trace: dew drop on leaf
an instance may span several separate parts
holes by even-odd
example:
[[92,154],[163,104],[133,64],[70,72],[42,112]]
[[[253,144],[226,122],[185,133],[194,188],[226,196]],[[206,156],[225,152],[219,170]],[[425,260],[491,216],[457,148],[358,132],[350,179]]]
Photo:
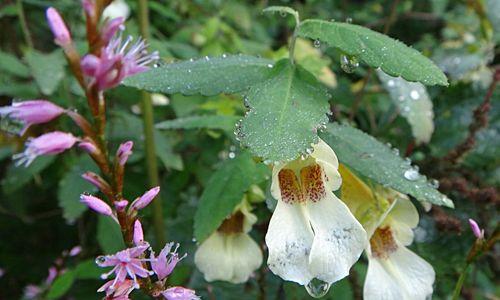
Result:
[[348,19],[347,17],[345,21],[347,22],[345,23],[352,23],[353,19],[352,21],[352,18],[348,17]]
[[306,290],[311,297],[316,298],[320,298],[326,295],[328,292],[330,288],[331,284],[316,278],[314,278],[305,286]]
[[314,47],[319,48],[321,45],[321,43],[319,39],[315,39],[317,40],[314,40],[313,45],[314,43]]
[[104,256],[98,256],[95,260],[95,262],[96,264],[100,264],[104,263],[106,259],[105,258]]
[[356,57],[352,56],[353,57],[350,57],[346,55],[341,55],[340,60],[341,67],[344,72],[349,73],[353,73],[355,70],[359,65],[359,63]]
[[415,168],[412,167],[408,169],[404,172],[404,177],[408,180],[413,181],[417,180],[420,176],[418,172]]

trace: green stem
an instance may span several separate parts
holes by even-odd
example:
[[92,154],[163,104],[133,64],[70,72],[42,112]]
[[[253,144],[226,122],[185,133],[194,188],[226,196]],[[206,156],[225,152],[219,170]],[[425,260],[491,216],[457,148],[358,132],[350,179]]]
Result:
[[294,30],[293,34],[290,41],[289,50],[289,58],[292,64],[294,64],[294,53],[296,41],[298,35],[298,31],[301,23],[300,24],[300,20],[298,12],[294,12],[292,15],[294,16],[296,24]]
[[467,276],[467,272],[470,265],[471,264],[467,263],[464,268],[457,282],[453,293],[452,300],[458,300],[461,293],[462,288],[466,277]]
[[34,47],[33,41],[27,23],[22,2],[22,0],[17,0],[17,9],[18,17],[20,22],[21,28],[24,38],[25,41],[27,45],[30,49],[33,49]]
[[[150,186],[159,186],[159,181],[158,168],[155,150],[154,129],[154,118],[151,97],[147,92],[142,92],[142,111],[144,127],[146,159],[146,163],[149,181]],[[158,198],[152,203],[153,211],[153,221],[157,245],[162,246],[166,243],[165,232],[165,227],[163,219],[163,210],[161,198],[159,195]],[[138,0],[139,25],[141,34],[144,39],[148,40],[150,36],[148,2],[147,0]]]

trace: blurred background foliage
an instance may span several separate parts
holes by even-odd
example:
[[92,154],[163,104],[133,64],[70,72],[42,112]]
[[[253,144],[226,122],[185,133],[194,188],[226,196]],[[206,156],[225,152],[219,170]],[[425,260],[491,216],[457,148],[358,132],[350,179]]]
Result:
[[[166,62],[226,53],[242,53],[277,59],[287,55],[287,41],[293,29],[293,18],[262,14],[262,9],[270,5],[287,5],[299,11],[302,18],[347,20],[390,35],[416,48],[435,61],[449,75],[450,87],[424,87],[432,104],[426,108],[435,128],[429,143],[416,144],[411,131],[421,127],[424,121],[418,118],[411,121],[392,92],[388,93],[374,72],[361,65],[352,73],[344,73],[340,66],[340,54],[331,48],[305,40],[297,40],[296,58],[330,88],[333,119],[347,121],[398,149],[402,155],[410,156],[425,174],[440,181],[440,190],[455,201],[456,210],[435,207],[428,215],[423,212],[412,248],[434,266],[437,276],[433,299],[449,299],[473,239],[465,222],[471,216],[486,228],[487,235],[497,227],[500,178],[500,89],[495,89],[488,117],[490,123],[475,135],[475,146],[462,161],[450,167],[442,157],[468,137],[468,126],[475,121],[473,111],[483,100],[500,60],[500,0],[321,0],[284,1],[158,0],[149,2],[153,38],[150,43]],[[63,250],[82,244],[84,252],[76,259],[65,262],[71,273],[56,282],[57,290],[48,295],[52,299],[97,299],[95,291],[101,283],[92,258],[120,248],[119,235],[108,221],[86,212],[86,208],[78,202],[78,195],[93,188],[81,179],[80,173],[93,167],[88,158],[74,150],[61,156],[40,158],[29,168],[14,168],[10,156],[22,149],[24,141],[8,133],[17,125],[2,120],[0,140],[0,267],[6,272],[0,279],[0,299],[20,299],[27,284],[39,284],[47,275],[47,269]],[[161,166],[161,182],[167,238],[182,243],[181,251],[191,254],[177,268],[169,282],[193,287],[205,299],[309,299],[303,287],[280,280],[267,270],[265,263],[247,284],[206,283],[201,273],[194,268],[193,257],[196,247],[193,237],[193,218],[200,196],[212,173],[224,160],[232,158],[239,148],[232,129],[222,125],[221,129],[159,130],[155,132],[157,156]],[[64,16],[81,51],[85,51],[83,17],[79,0],[3,0],[0,6],[0,102],[5,106],[13,99],[48,99],[64,106],[88,113],[82,92],[70,74],[61,51],[54,44],[44,16],[47,6],[55,6]],[[132,200],[146,188],[146,182],[138,90],[119,86],[110,92],[108,137],[113,150],[123,139],[134,140],[136,146],[126,173],[125,197]],[[210,97],[154,94],[156,122],[194,115],[243,116],[245,109],[241,96],[223,95]],[[499,299],[500,249],[498,245],[470,270],[462,296],[466,299]],[[350,277],[334,285],[325,299],[360,299],[366,263],[362,258],[356,265]],[[262,245],[270,214],[265,204],[256,208],[259,220],[252,233]],[[45,126],[33,127],[27,136],[33,136],[57,128],[74,129],[68,119],[61,118]],[[127,0],[130,10],[126,33],[138,36],[136,1]],[[145,228],[152,229],[147,222],[150,211],[146,211]],[[152,232],[146,232],[152,241]]]

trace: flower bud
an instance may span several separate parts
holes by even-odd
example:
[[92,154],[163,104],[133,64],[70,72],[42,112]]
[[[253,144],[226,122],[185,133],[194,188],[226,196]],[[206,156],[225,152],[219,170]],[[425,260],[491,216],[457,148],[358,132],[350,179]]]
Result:
[[46,14],[47,20],[55,39],[55,43],[62,47],[70,46],[71,42],[71,36],[67,27],[57,10],[52,7],[47,9]]
[[114,204],[117,211],[123,211],[126,207],[128,205],[128,201],[126,200],[121,200],[119,201],[115,201]]
[[89,139],[86,139],[78,143],[78,147],[83,150],[89,154],[94,154],[98,152],[99,151],[96,145]]
[[121,144],[118,150],[117,151],[116,155],[119,165],[124,166],[127,161],[129,157],[132,153],[133,143],[132,141],[128,141],[126,142]]
[[142,225],[140,221],[138,220],[136,220],[134,224],[133,237],[134,244],[138,246],[139,245],[143,243],[144,239],[144,237]]
[[112,211],[111,207],[102,200],[98,198],[91,195],[82,194],[80,198],[80,202],[85,204],[86,205],[91,209],[97,212],[98,213],[109,216],[112,216]]
[[484,229],[481,229],[475,220],[471,219],[468,220],[471,227],[471,229],[474,235],[479,239],[483,239],[484,237]]
[[56,118],[66,111],[57,105],[49,101],[45,100],[28,100],[30,101],[15,102],[8,106],[0,107],[0,116],[10,118],[21,122],[24,124],[24,128],[22,129],[21,134],[22,134],[32,125],[36,124],[40,124],[48,122]]
[[106,194],[107,195],[111,195],[112,193],[111,188],[107,182],[101,177],[95,173],[93,172],[88,171],[83,174],[82,173],[82,178],[96,187],[102,192]]
[[142,209],[151,203],[152,200],[156,197],[160,190],[160,189],[159,185],[149,190],[140,197],[135,200],[134,201],[131,205],[131,209],[138,210]]

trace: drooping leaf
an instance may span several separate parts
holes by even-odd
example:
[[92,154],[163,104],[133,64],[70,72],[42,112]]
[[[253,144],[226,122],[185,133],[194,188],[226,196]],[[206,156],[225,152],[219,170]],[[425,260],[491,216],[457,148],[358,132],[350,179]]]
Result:
[[411,166],[410,161],[405,160],[387,146],[377,140],[371,136],[361,131],[350,126],[334,123],[328,125],[326,130],[322,137],[333,149],[337,154],[340,162],[361,175],[366,177],[380,184],[394,189],[402,193],[408,194],[420,201],[429,202],[433,204],[453,207],[453,202],[448,198],[442,194],[427,180],[425,176],[419,174],[417,169]]
[[103,273],[103,269],[101,268],[96,264],[94,259],[90,259],[81,262],[77,265],[74,271],[77,279],[99,279],[101,274]]
[[317,129],[328,121],[327,114],[329,108],[327,98],[327,92],[308,71],[299,66],[290,64],[289,60],[285,59],[278,62],[273,73],[268,80],[251,87],[246,99],[246,104],[251,108],[237,129],[239,137],[243,145],[248,146],[254,154],[267,160],[276,161],[291,160],[306,152],[311,145],[317,142]]
[[84,180],[81,176],[84,172],[89,171],[97,172],[98,169],[93,162],[87,155],[83,155],[64,176],[59,183],[58,194],[57,192],[59,205],[63,210],[63,217],[70,223],[74,222],[81,214],[87,210],[87,206],[79,202],[80,195],[85,192],[92,193],[98,190],[92,185]]
[[234,130],[236,123],[242,118],[238,116],[218,115],[202,115],[200,116],[193,116],[164,121],[156,124],[156,128],[161,129],[196,129],[200,128],[215,129],[221,129],[226,131],[230,131]]
[[387,36],[364,27],[353,24],[336,22],[331,22],[320,20],[305,20],[301,25],[299,29],[299,36],[305,37],[324,42],[333,47],[337,48],[346,54],[357,58],[373,68],[380,68],[386,73],[392,76],[400,76],[409,81],[417,81],[427,85],[448,85],[447,79],[443,72],[429,59],[416,50],[409,47],[402,43]]
[[64,75],[64,68],[66,64],[66,59],[61,51],[57,50],[49,54],[42,53],[35,50],[32,50],[27,53],[25,57],[34,78],[42,93],[46,95],[51,95],[56,89]]
[[183,170],[183,162],[181,156],[173,151],[173,148],[170,141],[167,136],[166,136],[158,130],[154,130],[156,156],[160,159],[166,168],[171,168],[177,170]]
[[221,93],[234,93],[242,91],[246,89],[250,86],[265,79],[268,75],[273,64],[271,60],[245,55],[225,55],[218,57],[207,57],[199,59],[167,64],[140,74],[131,77],[125,80],[123,84],[152,92],[160,92],[169,94],[176,93],[181,93],[187,95],[199,94],[208,95],[213,95]]
[[69,270],[64,273],[56,278],[51,286],[46,298],[49,299],[58,299],[65,295],[66,294],[73,284],[75,280],[75,273],[73,270]]
[[223,162],[219,169],[212,175],[202,195],[195,215],[194,230],[195,237],[200,243],[220,226],[225,218],[231,214],[236,206],[241,202],[244,194],[252,184],[256,184],[266,179],[269,172],[267,168],[264,164],[254,162],[250,154],[245,152],[233,159],[229,159]]
[[29,73],[29,68],[23,63],[15,56],[11,54],[6,52],[0,51],[0,70],[20,77],[25,78],[29,76],[30,72]]
[[377,70],[377,74],[386,89],[389,93],[391,98],[398,108],[402,116],[406,118],[411,127],[412,133],[416,140],[416,144],[423,143],[427,143],[430,141],[434,128],[434,124],[433,120],[434,116],[433,109],[433,105],[431,100],[424,85],[417,82],[409,82],[401,78],[387,75],[381,71]]
[[118,223],[109,216],[98,216],[97,233],[97,240],[101,248],[105,254],[112,254],[125,248],[125,244],[121,233],[121,229]]
[[42,156],[37,158],[34,162],[27,167],[21,166],[16,167],[13,163],[8,167],[6,175],[2,181],[2,187],[4,192],[8,194],[15,192],[29,182],[34,176],[42,171],[46,168],[55,160],[55,156]]

